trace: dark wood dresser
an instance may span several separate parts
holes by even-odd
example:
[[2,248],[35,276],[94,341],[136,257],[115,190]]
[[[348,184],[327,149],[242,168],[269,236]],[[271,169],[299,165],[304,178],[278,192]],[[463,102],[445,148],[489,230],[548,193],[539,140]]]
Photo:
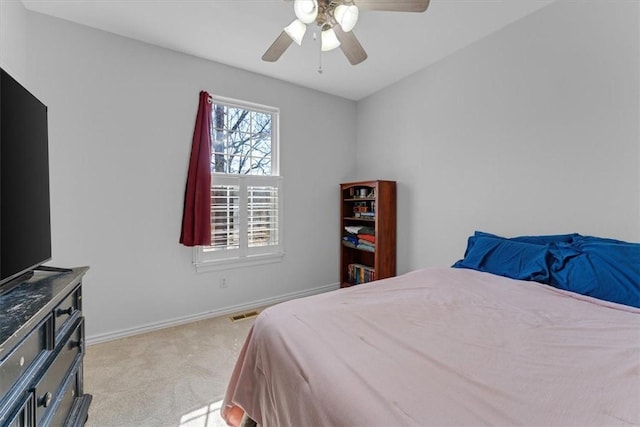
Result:
[[58,426],[83,426],[86,420],[92,396],[83,392],[83,358],[85,353],[84,322],[82,311],[82,279],[89,267],[78,267],[66,272],[35,272],[34,276],[0,298],[0,426],[21,427]]

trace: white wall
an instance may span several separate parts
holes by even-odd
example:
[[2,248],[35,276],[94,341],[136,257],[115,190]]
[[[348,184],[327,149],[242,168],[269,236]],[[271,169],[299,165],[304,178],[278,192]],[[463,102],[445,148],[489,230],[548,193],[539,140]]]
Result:
[[[640,241],[639,212],[639,77],[638,2],[581,2],[559,1],[460,51],[430,67],[358,103],[358,176],[398,180],[398,257],[399,273],[429,265],[449,265],[463,256],[467,236],[477,229],[508,235],[577,232]],[[421,48],[429,49],[429,41]]]
[[[355,103],[258,75],[145,44],[47,16],[29,12],[29,79],[35,92],[49,108],[53,255],[52,266],[90,265],[86,280],[84,304],[89,339],[107,335],[289,294],[338,283],[338,184],[349,176],[355,151]],[[282,263],[216,273],[196,273],[192,264],[192,250],[178,244],[187,167],[199,90],[281,108],[281,171],[284,177],[285,258]],[[332,124],[332,135],[318,132],[318,119]],[[223,273],[227,278],[228,289],[219,289],[219,279]]]
[[22,84],[26,86],[27,54],[27,11],[19,0],[0,0],[0,66],[8,73]]

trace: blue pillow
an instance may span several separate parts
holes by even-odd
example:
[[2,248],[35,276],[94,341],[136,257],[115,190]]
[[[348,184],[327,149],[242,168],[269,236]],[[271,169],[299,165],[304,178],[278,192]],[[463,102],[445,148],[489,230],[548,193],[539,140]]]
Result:
[[640,244],[626,242],[614,239],[580,235],[576,233],[560,235],[536,236],[525,236],[506,238],[483,232],[477,231],[468,240],[467,248],[463,259],[455,263],[453,267],[474,269],[516,279],[529,280],[550,284],[558,288],[597,298],[640,308]]
[[465,253],[465,257],[475,242],[475,238],[480,237],[489,237],[493,238],[540,245],[545,245],[553,243],[569,243],[581,236],[577,233],[557,235],[527,236],[521,236],[510,238],[508,238],[480,231],[475,231],[473,236],[469,237]]
[[640,244],[631,243],[610,239],[606,239],[587,236],[577,239],[569,247],[559,244],[550,250],[554,255],[554,262],[550,269],[550,284],[558,288],[570,291],[604,300],[632,306],[640,308]]
[[484,235],[470,237],[468,246],[464,258],[452,266],[456,268],[467,268],[521,280],[527,280],[548,283],[550,277],[549,266],[552,262],[552,256],[547,246],[522,242],[496,237],[491,237]]
[[586,243],[603,243],[624,244],[630,244],[627,242],[610,238],[606,238],[591,236],[586,236],[576,235],[577,237],[572,241],[578,245]]
[[508,238],[503,237],[480,231],[475,231],[474,236],[490,237],[521,242],[542,245],[561,242],[567,243],[571,243],[575,238],[583,237],[576,233],[569,234],[553,235],[529,236],[520,236],[516,237]]

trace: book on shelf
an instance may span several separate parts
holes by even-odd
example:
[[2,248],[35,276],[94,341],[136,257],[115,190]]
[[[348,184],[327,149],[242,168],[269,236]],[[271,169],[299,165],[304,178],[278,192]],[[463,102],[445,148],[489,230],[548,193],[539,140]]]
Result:
[[354,263],[348,265],[349,283],[356,285],[359,284],[370,282],[375,280],[375,272],[374,268],[360,264]]

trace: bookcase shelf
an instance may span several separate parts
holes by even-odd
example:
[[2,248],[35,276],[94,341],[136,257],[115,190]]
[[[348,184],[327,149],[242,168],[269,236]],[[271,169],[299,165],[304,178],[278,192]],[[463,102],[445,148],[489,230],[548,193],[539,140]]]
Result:
[[[346,183],[340,184],[341,210],[340,287],[345,287],[395,276],[396,272],[396,185],[395,181],[374,180]],[[359,230],[366,235],[358,240],[357,233],[350,233],[347,228],[352,231]],[[351,240],[345,240],[345,236]]]

